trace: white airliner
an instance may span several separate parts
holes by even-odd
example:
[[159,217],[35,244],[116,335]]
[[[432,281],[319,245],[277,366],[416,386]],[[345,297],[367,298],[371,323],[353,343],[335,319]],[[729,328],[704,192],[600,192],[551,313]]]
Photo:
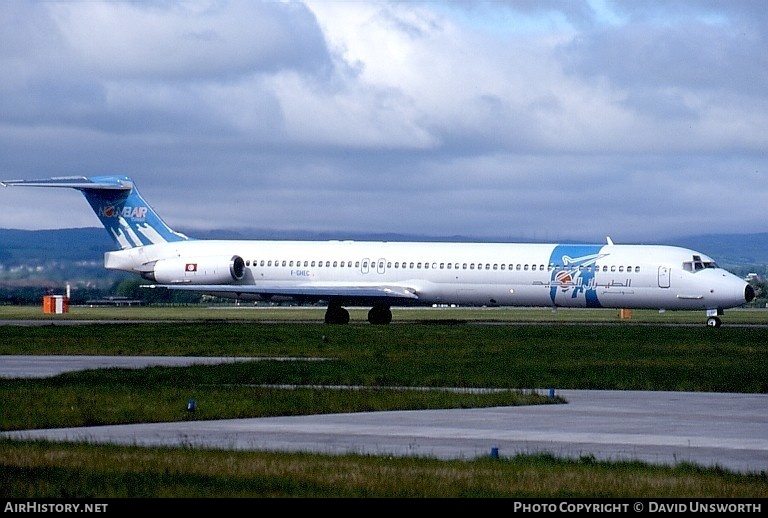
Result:
[[724,309],[739,306],[754,300],[755,290],[744,280],[719,267],[709,256],[686,248],[657,245],[616,245],[608,238],[606,244],[560,244],[246,240],[195,240],[171,229],[142,198],[132,180],[126,176],[101,176],[2,181],[3,186],[64,187],[81,191],[120,250],[105,252],[105,268],[137,273],[157,287],[192,291],[241,300],[268,300],[274,297],[287,297],[300,301],[327,301],[325,323],[348,324],[350,315],[344,306],[371,306],[367,320],[374,325],[392,322],[391,306],[435,305],[510,306],[682,310],[706,310],[708,326],[719,327]]

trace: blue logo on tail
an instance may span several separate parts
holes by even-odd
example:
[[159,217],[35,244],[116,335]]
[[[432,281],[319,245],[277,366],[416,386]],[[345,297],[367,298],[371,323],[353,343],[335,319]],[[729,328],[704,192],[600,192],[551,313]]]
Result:
[[113,239],[120,248],[124,249],[153,244],[188,240],[188,237],[171,229],[165,223],[143,199],[130,178],[124,177],[107,176],[90,178],[91,185],[80,189]]

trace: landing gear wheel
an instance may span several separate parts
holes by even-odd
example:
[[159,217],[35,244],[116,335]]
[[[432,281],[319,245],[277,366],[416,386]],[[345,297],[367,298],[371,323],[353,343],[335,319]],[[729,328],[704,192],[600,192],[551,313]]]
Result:
[[721,318],[716,317],[712,316],[714,317],[709,317],[707,320],[707,326],[716,328],[720,327],[722,323],[720,319]]
[[348,324],[350,319],[349,313],[346,309],[339,306],[329,306],[325,314],[325,318],[324,320],[326,324]]
[[392,315],[389,307],[385,306],[378,305],[371,308],[368,313],[368,319],[369,323],[378,325],[389,324],[392,320]]

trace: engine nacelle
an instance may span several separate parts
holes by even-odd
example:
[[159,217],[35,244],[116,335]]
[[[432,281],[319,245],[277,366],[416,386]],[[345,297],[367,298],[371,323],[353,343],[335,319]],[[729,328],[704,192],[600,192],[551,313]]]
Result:
[[142,277],[148,280],[162,284],[228,284],[242,279],[245,271],[245,262],[239,255],[228,257],[224,256],[176,258],[156,261],[151,271],[142,273]]

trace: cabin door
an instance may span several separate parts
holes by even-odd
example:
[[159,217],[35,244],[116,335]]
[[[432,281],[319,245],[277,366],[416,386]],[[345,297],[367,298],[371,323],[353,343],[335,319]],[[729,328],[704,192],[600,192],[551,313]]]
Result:
[[670,268],[665,266],[660,266],[658,270],[658,284],[660,288],[670,288]]

